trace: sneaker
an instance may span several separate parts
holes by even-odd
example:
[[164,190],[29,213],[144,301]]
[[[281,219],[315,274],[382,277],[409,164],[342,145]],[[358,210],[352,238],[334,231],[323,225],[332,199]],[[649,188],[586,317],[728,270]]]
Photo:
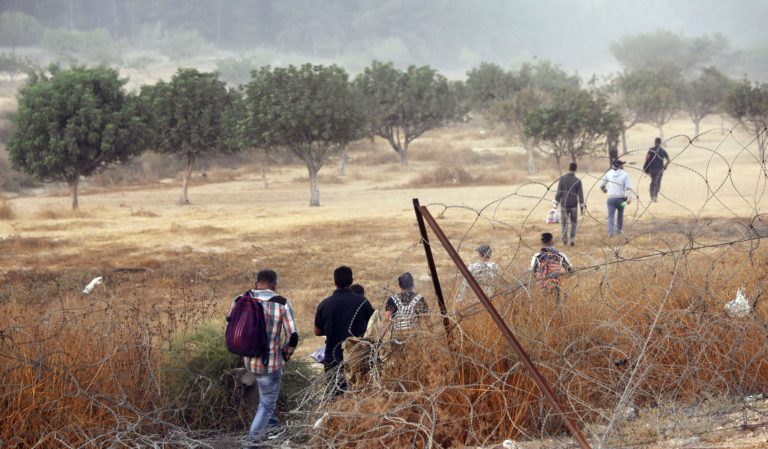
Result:
[[280,425],[278,426],[270,427],[266,432],[265,436],[268,441],[274,440],[281,437],[286,433],[286,429],[284,425]]

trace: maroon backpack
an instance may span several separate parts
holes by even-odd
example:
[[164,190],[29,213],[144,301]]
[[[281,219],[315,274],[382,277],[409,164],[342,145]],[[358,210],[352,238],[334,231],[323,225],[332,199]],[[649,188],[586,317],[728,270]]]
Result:
[[[242,356],[255,358],[260,356],[266,366],[268,360],[270,343],[267,333],[267,324],[263,304],[257,299],[252,297],[250,290],[242,295],[237,297],[229,316],[226,318],[227,322],[225,333],[225,343],[229,352]],[[286,300],[279,296],[275,296],[268,301],[284,304]]]

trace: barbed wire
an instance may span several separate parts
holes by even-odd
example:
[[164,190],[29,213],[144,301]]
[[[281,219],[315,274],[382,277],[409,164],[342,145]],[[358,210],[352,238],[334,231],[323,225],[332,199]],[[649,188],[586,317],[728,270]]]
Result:
[[[639,200],[630,208],[622,237],[607,238],[603,216],[591,207],[581,221],[575,268],[562,282],[562,297],[539,287],[528,266],[540,232],[548,229],[542,218],[550,209],[558,181],[526,183],[479,207],[441,202],[429,204],[460,252],[484,242],[491,245],[500,270],[492,285],[494,304],[553,387],[570,418],[579,423],[595,447],[636,447],[654,439],[632,427],[653,409],[704,408],[704,402],[768,392],[767,310],[757,300],[765,288],[768,251],[761,243],[768,235],[768,171],[753,149],[757,142],[737,125],[711,146],[714,129],[691,138],[677,134],[666,141],[684,143],[671,152],[671,173],[686,173],[689,201],[681,201],[679,192],[661,191],[662,207]],[[166,267],[149,272],[112,273],[107,284],[136,285],[135,289],[114,289],[85,301],[71,292],[75,277],[20,271],[2,272],[6,313],[0,323],[0,401],[5,411],[1,445],[9,447],[89,447],[214,448],[251,445],[244,430],[255,409],[232,392],[241,387],[218,366],[213,372],[182,365],[205,362],[196,359],[168,360],[185,348],[197,349],[206,342],[178,330],[209,322],[220,315],[217,283],[184,288],[143,286],[143,282],[168,276]],[[282,437],[262,443],[266,447],[436,447],[495,446],[508,437],[520,441],[563,437],[564,427],[477,303],[454,304],[463,280],[438,244],[432,243],[449,308],[450,333],[448,341],[433,306],[433,323],[415,331],[401,343],[363,340],[345,356],[351,389],[340,396],[329,395],[327,377],[318,370],[286,372],[285,380],[302,384],[280,410],[287,427]],[[391,282],[403,271],[413,271],[426,297],[430,287],[419,238],[385,261],[388,281],[372,289],[371,303],[378,309],[395,290]],[[697,437],[730,431],[739,426],[686,430],[685,423],[693,414],[670,415],[652,431],[657,439],[674,431]],[[609,161],[597,157],[581,173],[588,204],[604,202],[604,197],[595,190]],[[753,308],[746,318],[732,318],[722,308],[743,286]],[[738,400],[718,410],[750,410],[756,417],[744,425],[763,425],[767,411]],[[50,413],[56,403],[89,417],[76,424]],[[192,373],[185,387],[174,391],[174,374]],[[628,165],[635,186],[647,183],[647,175]],[[47,388],[63,393],[47,402],[34,392]],[[645,156],[645,150],[633,150],[622,156],[629,161]],[[88,328],[88,341],[77,331]],[[25,317],[30,307],[39,312]]]

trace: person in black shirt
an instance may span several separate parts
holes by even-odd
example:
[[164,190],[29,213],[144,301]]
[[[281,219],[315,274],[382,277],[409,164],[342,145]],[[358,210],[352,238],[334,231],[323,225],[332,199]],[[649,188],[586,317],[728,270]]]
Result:
[[[558,204],[561,206],[562,238],[563,244],[567,245],[570,240],[570,245],[574,247],[578,220],[578,208],[580,208],[583,216],[585,212],[585,202],[581,180],[575,176],[577,165],[574,161],[569,164],[569,172],[561,177],[559,181],[555,198],[555,208]],[[571,222],[570,239],[568,233],[568,225],[569,221]]]
[[649,148],[643,168],[644,172],[649,175],[651,179],[650,188],[651,201],[656,202],[660,189],[661,182],[664,171],[670,163],[670,159],[667,152],[661,147],[661,139],[656,137],[654,147]]
[[343,374],[343,370],[339,368],[344,361],[342,344],[346,338],[351,336],[362,337],[366,330],[368,322],[374,310],[370,303],[364,296],[354,293],[350,287],[353,282],[352,269],[346,266],[340,266],[334,272],[334,281],[337,288],[331,295],[323,300],[317,307],[314,323],[314,335],[326,337],[326,352],[323,364],[326,373],[335,378],[335,387],[334,395],[346,389],[346,381]]

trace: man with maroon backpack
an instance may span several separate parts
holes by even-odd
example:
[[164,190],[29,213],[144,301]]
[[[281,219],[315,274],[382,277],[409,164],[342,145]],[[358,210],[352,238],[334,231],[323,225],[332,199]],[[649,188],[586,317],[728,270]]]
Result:
[[541,242],[543,246],[540,251],[536,252],[531,260],[530,271],[535,275],[539,285],[556,295],[558,299],[560,295],[561,277],[564,273],[571,272],[573,268],[567,256],[563,253],[557,250],[553,245],[553,236],[550,232],[541,233]]
[[[292,308],[287,299],[277,295],[278,276],[275,271],[266,269],[257,272],[255,288],[236,298],[230,314],[226,337],[228,349],[232,352],[242,354],[249,353],[254,355],[243,357],[246,370],[256,375],[259,392],[259,405],[248,434],[257,442],[280,432],[282,427],[276,416],[276,405],[280,389],[283,365],[290,359],[298,343],[299,336]],[[246,323],[255,329],[254,334],[247,336],[252,342],[240,342],[237,337],[245,333],[241,329]],[[248,347],[248,343],[261,346],[264,339],[264,349]],[[264,315],[245,317],[255,311]],[[245,323],[239,327],[236,323]]]

